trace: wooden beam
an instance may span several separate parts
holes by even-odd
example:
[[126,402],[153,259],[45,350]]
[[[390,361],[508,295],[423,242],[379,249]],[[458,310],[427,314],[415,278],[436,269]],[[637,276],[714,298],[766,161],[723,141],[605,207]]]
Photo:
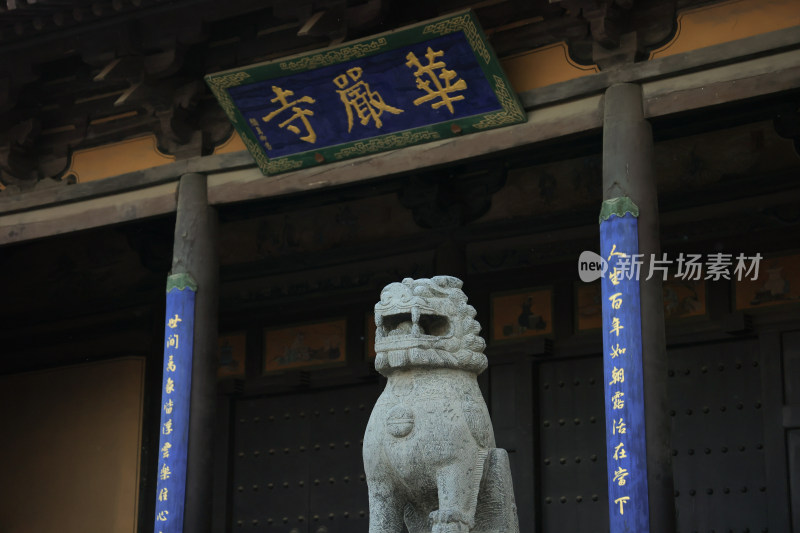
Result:
[[221,204],[313,190],[352,183],[368,179],[406,173],[460,161],[468,158],[497,155],[504,150],[510,150],[549,139],[599,129],[602,122],[601,100],[599,96],[549,107],[527,117],[529,121],[523,124],[378,154],[371,156],[302,170],[277,176],[265,177],[255,168],[217,175],[209,182],[209,203]]
[[657,117],[774,93],[800,88],[800,50],[793,50],[774,55],[687,74],[678,78],[671,78],[644,83],[645,111],[647,117]]
[[52,206],[80,202],[102,197],[155,186],[166,183],[176,182],[182,174],[197,172],[218,172],[224,169],[230,171],[256,166],[247,152],[239,152],[179,161],[169,164],[76,185],[68,185],[40,190],[35,190],[22,194],[0,196],[0,212],[3,216],[47,206]]
[[[730,103],[800,87],[800,26],[687,53],[649,61],[620,71],[602,73],[526,92],[521,96],[529,111],[527,123],[303,170],[272,177],[262,176],[247,152],[200,157],[94,182],[0,197],[0,244],[37,238],[161,214],[174,209],[174,198],[158,197],[158,186],[174,182],[183,174],[197,172],[209,175],[209,203],[224,204],[314,190],[376,178],[407,173],[477,157],[488,157],[548,140],[600,129],[602,121],[602,92],[611,84],[620,81],[636,81],[643,84],[645,118],[654,118],[694,110],[700,107]],[[134,196],[134,208],[122,209],[118,203],[125,193],[155,186],[153,191]],[[81,206],[70,209],[58,207],[77,202],[86,202]],[[39,214],[26,213],[37,209]]]
[[79,203],[60,205],[8,215],[0,215],[0,245],[50,236],[113,224],[141,219],[173,212],[175,208],[176,181],[144,189],[92,199]]
[[726,43],[635,64],[623,69],[607,71],[523,92],[519,96],[525,108],[530,110],[568,99],[602,93],[607,88],[616,83],[634,83],[645,84],[667,78],[678,78],[689,73],[767,56],[789,50],[800,48],[800,26],[797,26]]

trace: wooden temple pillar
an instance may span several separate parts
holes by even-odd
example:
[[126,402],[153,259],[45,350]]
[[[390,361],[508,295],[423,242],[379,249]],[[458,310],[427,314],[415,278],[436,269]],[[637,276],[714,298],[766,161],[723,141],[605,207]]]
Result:
[[644,119],[642,89],[640,85],[626,83],[611,86],[605,91],[603,126],[603,195],[604,205],[613,199],[628,198],[638,209],[638,252],[643,254],[639,287],[641,307],[641,373],[644,407],[649,524],[651,533],[666,533],[675,531],[675,514],[670,449],[670,425],[667,400],[667,379],[668,375],[662,292],[662,279],[659,272],[647,281],[652,256],[660,260],[659,218],[656,181],[653,166],[653,143],[651,125]]
[[219,271],[217,247],[217,211],[208,205],[207,192],[207,176],[199,174],[187,174],[180,177],[171,275],[187,273],[198,284],[195,302],[194,345],[192,360],[191,391],[183,532],[206,533],[211,531],[214,435],[216,400],[216,360],[218,325],[218,303]]

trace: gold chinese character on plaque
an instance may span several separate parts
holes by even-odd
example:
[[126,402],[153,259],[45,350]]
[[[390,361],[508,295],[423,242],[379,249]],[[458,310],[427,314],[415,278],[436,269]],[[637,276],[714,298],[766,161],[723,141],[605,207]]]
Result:
[[459,75],[453,70],[448,70],[444,61],[435,60],[444,56],[444,51],[435,51],[429,46],[424,57],[427,61],[427,65],[423,66],[421,62],[413,52],[409,52],[406,57],[406,67],[418,69],[414,72],[417,88],[425,92],[426,94],[414,100],[414,105],[418,106],[429,101],[439,99],[439,101],[431,104],[432,109],[437,109],[444,106],[454,115],[453,101],[464,100],[465,96],[451,94],[467,89],[467,83],[462,79],[454,80]]
[[396,115],[404,111],[386,104],[381,95],[376,91],[371,90],[369,84],[362,80],[363,69],[359,67],[354,67],[333,79],[333,83],[339,88],[337,92],[345,106],[348,122],[348,133],[352,130],[354,113],[364,127],[372,120],[376,128],[381,128],[382,124],[381,115],[386,112]]
[[289,118],[278,124],[278,128],[285,128],[299,136],[303,130],[291,123],[299,119],[305,131],[305,135],[298,137],[302,140],[312,144],[316,142],[317,136],[308,118],[315,115],[312,110],[301,107],[299,104],[312,104],[317,101],[309,96],[303,96],[290,102],[288,98],[294,96],[294,92],[290,90],[285,90],[277,86],[271,86],[276,96],[269,102],[281,104],[279,108],[261,118],[265,123],[269,122],[275,117],[290,108],[292,113]]

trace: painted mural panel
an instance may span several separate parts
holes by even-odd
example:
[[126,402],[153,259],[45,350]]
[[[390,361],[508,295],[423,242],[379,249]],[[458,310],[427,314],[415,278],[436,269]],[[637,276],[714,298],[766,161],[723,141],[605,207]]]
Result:
[[331,320],[284,327],[266,330],[264,338],[264,373],[270,373],[288,370],[312,368],[343,364],[346,360],[346,319],[341,319]]

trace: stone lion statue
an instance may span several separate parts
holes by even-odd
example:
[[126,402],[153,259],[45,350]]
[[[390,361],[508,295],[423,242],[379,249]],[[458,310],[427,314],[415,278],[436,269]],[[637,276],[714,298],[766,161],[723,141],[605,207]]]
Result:
[[459,279],[448,276],[438,276],[431,279],[405,279],[400,283],[391,283],[382,290],[380,302],[375,306],[376,338],[376,369],[389,379],[371,414],[364,438],[363,454],[369,492],[370,514],[369,533],[403,533],[405,525],[409,533],[518,533],[519,529],[507,452],[496,447],[489,414],[476,380],[477,375],[487,367],[484,341],[479,335],[480,325],[474,318],[477,311],[468,304]]

